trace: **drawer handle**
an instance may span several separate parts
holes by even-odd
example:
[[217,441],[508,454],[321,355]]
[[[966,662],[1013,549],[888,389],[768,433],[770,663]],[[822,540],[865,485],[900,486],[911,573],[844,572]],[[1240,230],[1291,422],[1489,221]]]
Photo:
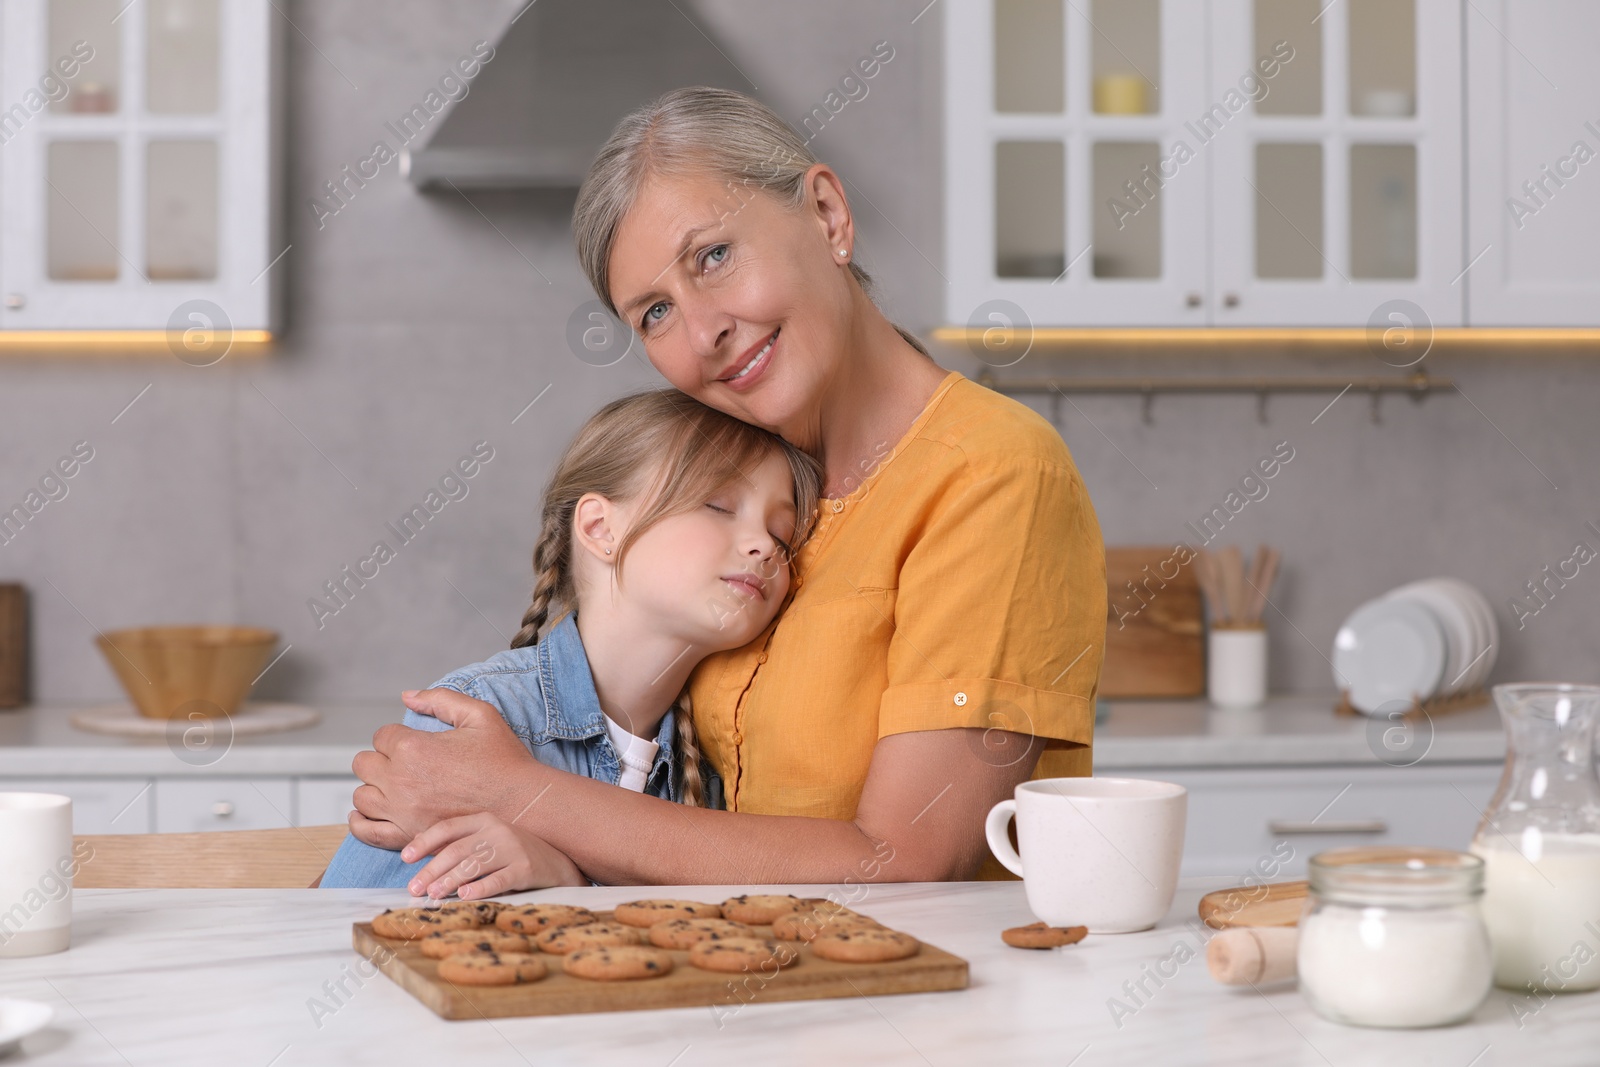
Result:
[[211,812],[214,816],[221,817],[228,817],[233,815],[235,808],[231,801],[221,800],[214,803],[211,807]]
[[1269,834],[1276,835],[1381,834],[1388,831],[1386,820],[1374,818],[1366,820],[1336,820],[1323,822],[1284,820],[1269,820],[1268,825]]

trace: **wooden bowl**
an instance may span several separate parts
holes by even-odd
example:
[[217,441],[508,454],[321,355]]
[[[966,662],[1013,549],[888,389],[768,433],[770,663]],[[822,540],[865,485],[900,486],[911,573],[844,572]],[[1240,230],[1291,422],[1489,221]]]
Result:
[[224,717],[234,713],[265,666],[279,636],[276,632],[258,628],[223,625],[136,627],[97,636],[96,641],[140,715],[153,718]]

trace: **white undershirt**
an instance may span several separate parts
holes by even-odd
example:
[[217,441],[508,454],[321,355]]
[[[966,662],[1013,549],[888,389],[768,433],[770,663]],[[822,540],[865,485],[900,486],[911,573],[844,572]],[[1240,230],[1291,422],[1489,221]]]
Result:
[[659,747],[657,742],[636,736],[607,716],[602,715],[612,744],[618,755],[621,766],[619,781],[620,787],[642,793]]

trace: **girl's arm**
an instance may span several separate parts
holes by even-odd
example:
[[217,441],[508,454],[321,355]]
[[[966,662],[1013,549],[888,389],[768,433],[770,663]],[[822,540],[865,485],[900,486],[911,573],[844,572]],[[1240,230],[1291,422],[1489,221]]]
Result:
[[[543,766],[530,756],[492,706],[450,690],[428,690],[406,695],[408,707],[434,715],[457,729],[432,734],[386,725],[374,737],[375,750],[359,753],[352,767],[366,784],[355,790],[351,829],[361,839],[388,848],[405,848],[412,859],[427,855],[432,841],[415,837],[442,820],[483,809],[548,841],[594,878],[606,884],[746,884],[948,880],[972,876],[985,854],[983,823],[989,809],[1030,776],[1044,743],[1026,735],[962,728],[892,735],[878,741],[854,820],[747,814],[686,807]],[[453,891],[444,862],[420,870],[418,889],[436,897]]]

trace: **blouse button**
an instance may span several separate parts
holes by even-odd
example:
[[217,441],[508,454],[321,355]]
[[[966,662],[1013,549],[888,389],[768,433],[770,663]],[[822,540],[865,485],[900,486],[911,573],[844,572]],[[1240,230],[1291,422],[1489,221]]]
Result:
[[843,499],[834,501],[832,510],[836,513],[839,513],[843,511],[845,505]]
[[735,732],[732,737],[732,740],[735,745],[742,745],[744,740],[742,732]]
[[967,702],[967,694],[964,692],[957,692],[954,696],[954,702],[956,706],[964,706]]
[[765,651],[757,655],[756,662],[759,664],[765,664],[768,660],[768,655]]

